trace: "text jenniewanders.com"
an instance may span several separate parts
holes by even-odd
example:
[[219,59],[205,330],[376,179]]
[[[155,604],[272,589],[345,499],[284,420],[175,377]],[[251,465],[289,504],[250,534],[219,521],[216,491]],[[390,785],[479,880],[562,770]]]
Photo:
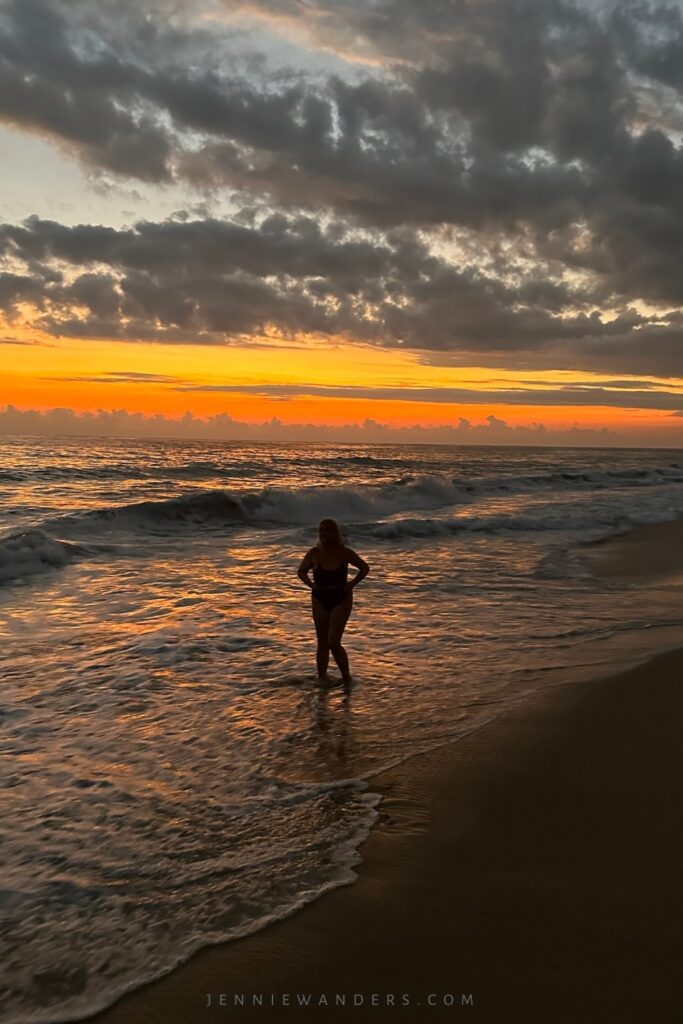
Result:
[[418,994],[406,993],[309,993],[206,993],[205,1008],[245,1008],[281,1006],[302,1007],[350,1007],[373,1006],[396,1007],[418,1006],[435,1007],[474,1007],[474,996],[470,993],[422,993]]

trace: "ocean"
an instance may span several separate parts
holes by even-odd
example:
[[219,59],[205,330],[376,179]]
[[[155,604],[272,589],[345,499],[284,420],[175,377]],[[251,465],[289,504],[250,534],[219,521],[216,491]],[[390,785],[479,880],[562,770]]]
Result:
[[[73,1020],[95,1012],[123,993],[167,972],[202,946],[247,935],[357,877],[360,845],[382,811],[372,777],[384,768],[425,752],[477,729],[542,688],[611,672],[672,643],[683,622],[672,583],[595,580],[580,557],[583,542],[683,515],[683,451],[175,442],[171,441],[7,438],[0,441],[0,606],[2,677],[3,812],[0,824],[4,868],[0,901],[2,1019],[12,1024]],[[354,608],[345,637],[355,683],[351,692],[316,687],[310,597],[295,572],[327,515],[342,523],[348,544],[371,565],[370,576],[354,591]]]

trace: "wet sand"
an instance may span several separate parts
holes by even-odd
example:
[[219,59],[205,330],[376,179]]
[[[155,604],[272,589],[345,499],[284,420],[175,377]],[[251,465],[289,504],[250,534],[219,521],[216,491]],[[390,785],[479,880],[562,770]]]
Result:
[[611,537],[581,547],[580,556],[593,574],[602,578],[620,578],[631,580],[646,578],[683,577],[683,520],[643,526],[616,537]]
[[[645,665],[609,677],[554,687],[456,744],[407,763],[374,779],[371,788],[384,794],[380,821],[363,847],[359,881],[328,894],[286,920],[240,941],[203,950],[167,977],[134,992],[94,1019],[100,1024],[201,1024],[206,1022],[276,1020],[394,1021],[475,1020],[495,1024],[666,1024],[683,1020],[683,872],[680,865],[683,846],[683,650],[661,654]],[[642,542],[632,536],[601,546],[607,560],[630,575]],[[308,1008],[296,1006],[297,993],[313,996]],[[334,1007],[335,994],[346,994],[347,1008]],[[428,1006],[430,994],[438,1004],[453,997],[453,1006]],[[262,994],[265,1005],[252,1007],[252,994]],[[234,1006],[235,995],[244,995],[245,1006]],[[640,536],[646,548],[650,541],[649,528]],[[319,1007],[321,994],[332,1005]],[[651,566],[653,553],[641,554]],[[682,537],[679,523],[671,536]]]

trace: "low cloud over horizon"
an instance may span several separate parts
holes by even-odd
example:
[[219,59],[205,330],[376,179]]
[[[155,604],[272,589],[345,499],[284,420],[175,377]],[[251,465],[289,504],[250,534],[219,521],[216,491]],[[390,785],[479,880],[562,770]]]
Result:
[[[450,424],[426,427],[416,424],[400,427],[368,418],[361,423],[323,425],[311,423],[286,423],[276,417],[260,423],[240,421],[225,413],[203,418],[194,416],[190,411],[179,417],[170,417],[160,414],[148,415],[117,409],[80,413],[70,408],[56,408],[47,410],[19,409],[11,405],[0,409],[0,436],[17,435],[44,437],[64,436],[232,441],[280,441],[322,443],[326,442],[455,444],[588,447],[642,447],[636,432],[619,434],[606,428],[596,429],[582,427],[577,423],[565,429],[554,429],[539,422],[529,425],[511,424],[493,415],[486,416],[483,422],[473,422],[463,417]],[[679,428],[672,422],[671,431],[661,431],[658,448],[678,448]]]

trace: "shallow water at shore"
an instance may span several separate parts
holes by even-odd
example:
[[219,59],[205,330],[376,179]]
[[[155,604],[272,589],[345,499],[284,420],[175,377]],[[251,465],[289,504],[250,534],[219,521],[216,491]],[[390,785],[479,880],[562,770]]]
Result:
[[[248,933],[354,877],[358,845],[375,820],[377,799],[367,781],[381,768],[469,732],[554,678],[596,673],[657,648],[681,623],[680,609],[666,581],[628,585],[591,576],[576,549],[585,540],[683,514],[683,461],[678,453],[316,446],[76,443],[15,440],[2,445],[0,566],[3,625],[3,750],[9,761],[2,832],[7,865],[1,932],[11,989],[5,1012],[9,1021],[48,1021],[83,1015],[179,962],[200,945]],[[330,513],[346,524],[349,544],[371,563],[371,577],[357,591],[347,638],[356,683],[351,693],[316,688],[312,676],[313,640],[308,597],[294,576],[298,561],[314,539],[314,523]]]

